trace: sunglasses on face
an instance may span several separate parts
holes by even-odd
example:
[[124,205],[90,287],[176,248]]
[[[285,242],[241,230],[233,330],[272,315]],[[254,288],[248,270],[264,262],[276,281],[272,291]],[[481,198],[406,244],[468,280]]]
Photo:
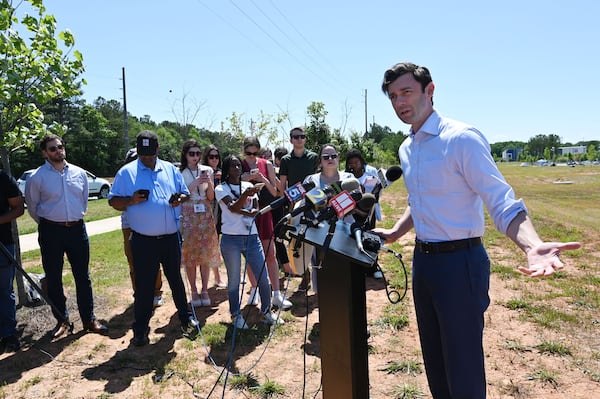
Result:
[[245,154],[247,156],[258,156],[259,154],[259,152],[250,152],[246,151]]
[[188,151],[187,154],[188,155],[192,157],[199,156],[197,157],[201,156],[201,151]]
[[321,157],[323,160],[336,159],[338,158],[338,155],[336,154],[332,154],[328,155],[322,155]]
[[307,136],[305,135],[293,135],[292,138],[295,139],[306,139]]
[[210,159],[218,159],[220,158],[219,154],[209,154],[207,158]]
[[57,152],[55,151],[64,149],[64,147],[61,143],[61,145],[58,145],[49,147],[48,146],[46,150],[50,152]]

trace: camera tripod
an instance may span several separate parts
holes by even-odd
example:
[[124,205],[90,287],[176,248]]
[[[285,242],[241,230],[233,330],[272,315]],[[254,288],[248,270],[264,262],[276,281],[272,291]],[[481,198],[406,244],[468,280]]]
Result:
[[46,293],[29,275],[22,267],[12,254],[8,250],[4,245],[4,244],[0,242],[0,252],[9,260],[10,264],[9,266],[14,266],[29,283],[35,290],[53,310],[56,315],[61,319],[60,322],[68,324],[69,328],[69,333],[72,333],[74,328],[74,324],[67,319],[63,314],[49,298]]

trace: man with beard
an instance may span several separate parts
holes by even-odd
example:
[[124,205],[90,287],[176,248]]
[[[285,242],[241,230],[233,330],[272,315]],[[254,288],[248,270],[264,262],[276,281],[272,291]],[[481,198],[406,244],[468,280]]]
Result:
[[[42,138],[40,148],[46,161],[26,180],[25,197],[29,214],[38,224],[38,238],[47,285],[48,297],[56,307],[53,313],[58,323],[52,334],[55,339],[69,331],[68,312],[63,288],[62,277],[65,253],[70,263],[75,282],[78,307],[84,330],[97,333],[106,333],[108,329],[95,318],[94,311],[93,294],[89,271],[89,241],[83,217],[87,210],[88,198],[88,183],[86,171],[66,161],[66,151],[61,138],[53,133]],[[56,315],[57,309],[61,313]]]

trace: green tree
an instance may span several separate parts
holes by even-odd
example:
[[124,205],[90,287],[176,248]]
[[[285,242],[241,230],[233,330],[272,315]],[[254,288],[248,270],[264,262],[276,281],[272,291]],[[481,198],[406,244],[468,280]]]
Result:
[[587,160],[594,161],[592,160],[597,160],[598,156],[596,148],[593,144],[590,144],[587,148]]
[[100,176],[108,176],[113,175],[121,164],[124,157],[124,143],[122,140],[121,134],[108,128],[108,121],[97,109],[90,105],[83,105],[79,111],[79,123],[75,124],[63,137],[68,151],[67,155],[72,162]]
[[[68,31],[56,32],[56,17],[46,13],[42,0],[19,0],[14,6],[12,0],[0,0],[0,153],[4,170],[11,174],[9,153],[24,146],[32,147],[36,139],[48,132],[63,134],[66,130],[65,125],[57,122],[47,124],[40,108],[59,98],[71,98],[79,93],[78,78],[84,70],[81,53],[73,49],[75,41],[73,34]],[[22,279],[17,278],[19,303],[25,303],[26,297]],[[20,249],[16,221],[13,221],[13,234],[16,246],[15,252],[20,259]],[[25,34],[26,38],[22,37],[21,32]]]
[[528,141],[527,146],[529,154],[535,157],[539,158],[544,156],[544,151],[546,148],[550,148],[554,147],[557,148],[561,146],[560,137],[556,135],[552,134],[548,135],[540,135],[535,136]]
[[[84,70],[81,53],[73,49],[75,41],[73,34],[68,31],[56,32],[56,17],[46,13],[42,0],[25,0],[17,2],[15,7],[12,0],[0,0],[0,88],[0,141],[2,160],[4,169],[10,172],[9,153],[23,146],[32,146],[36,139],[48,132],[63,134],[66,130],[65,125],[55,122],[47,125],[40,107],[60,98],[69,98],[77,95],[79,91],[77,79]],[[20,31],[27,31],[27,38],[22,37]],[[17,16],[20,11],[22,16]]]
[[318,153],[322,144],[325,144],[331,141],[330,129],[325,120],[328,113],[323,102],[312,102],[307,108],[308,119],[309,123],[305,129],[307,137],[306,147],[309,149]]

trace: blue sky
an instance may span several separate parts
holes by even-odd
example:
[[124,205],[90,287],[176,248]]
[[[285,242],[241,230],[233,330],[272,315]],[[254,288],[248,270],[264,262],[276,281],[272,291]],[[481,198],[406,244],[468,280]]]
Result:
[[306,107],[313,101],[323,102],[329,113],[326,122],[333,128],[363,132],[365,128],[365,89],[367,93],[367,121],[407,132],[409,127],[398,120],[380,88],[383,72],[398,61],[409,61],[429,67],[435,84],[435,108],[443,115],[470,123],[480,129],[491,143],[512,140],[526,141],[536,134],[558,134],[564,143],[600,139],[600,114],[598,96],[600,85],[600,2],[591,0],[553,1],[425,1],[377,0],[365,1],[187,0],[175,1],[105,0],[101,1],[45,0],[47,11],[55,15],[60,29],[70,28],[76,38],[76,48],[83,53],[86,70],[85,99],[91,103],[97,96],[122,101],[121,67],[125,67],[128,112],[139,117],[147,114],[156,122],[181,119],[180,100],[185,96],[188,104],[204,104],[193,124],[215,130],[233,111],[255,121],[262,110],[265,114],[290,113],[284,128],[304,124]]

